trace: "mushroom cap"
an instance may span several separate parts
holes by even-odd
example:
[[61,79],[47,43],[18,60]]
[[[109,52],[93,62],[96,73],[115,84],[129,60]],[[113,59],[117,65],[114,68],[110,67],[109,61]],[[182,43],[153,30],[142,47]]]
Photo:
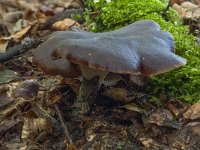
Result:
[[109,32],[100,33],[78,32],[72,32],[68,31],[64,32],[58,32],[53,35],[56,39],[62,39],[54,46],[54,50],[52,55],[55,59],[60,58],[64,58],[69,61],[78,64],[83,65],[99,70],[124,74],[132,74],[137,75],[142,74],[148,76],[160,74],[181,66],[185,64],[186,60],[183,58],[174,54],[174,41],[173,37],[170,33],[161,31],[159,26],[156,22],[149,20],[142,20],[144,21],[139,21],[125,27]]
[[77,77],[81,75],[81,73],[80,69],[77,64],[72,63],[67,60],[63,58],[58,59],[54,60],[53,59],[51,56],[52,51],[54,50],[55,46],[60,40],[64,40],[63,37],[57,37],[51,36],[49,39],[44,42],[39,46],[37,48],[35,51],[33,59],[33,64],[37,66],[38,66],[39,69],[45,73],[45,74],[54,76],[56,75],[60,75],[63,77],[67,77],[72,78]]
[[[86,32],[78,32],[64,31],[66,32],[61,31],[55,32],[49,36],[49,38],[39,46],[36,50],[34,54],[33,60],[33,64],[39,67],[39,69],[43,71],[45,74],[54,76],[55,75],[60,75],[64,77],[69,77],[69,78],[73,77],[77,77],[81,75],[81,73],[77,65],[68,61],[67,59],[62,58],[54,60],[51,56],[52,51],[54,50],[58,43],[66,39],[78,39],[93,38],[97,36],[106,36],[104,35],[113,36],[124,36],[133,35],[139,33],[136,31],[149,30],[153,30],[157,27],[159,30],[159,25],[155,22],[149,21],[143,20],[145,21],[140,21],[144,24],[141,29],[140,25],[141,23],[138,24],[137,22],[133,24],[127,26],[113,31],[111,32],[98,33]],[[134,27],[137,30],[133,30]]]

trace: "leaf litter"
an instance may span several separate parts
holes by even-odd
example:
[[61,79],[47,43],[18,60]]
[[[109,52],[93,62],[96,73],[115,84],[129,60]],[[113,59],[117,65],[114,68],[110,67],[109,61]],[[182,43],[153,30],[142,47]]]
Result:
[[[168,99],[164,101],[162,106],[158,106],[156,103],[149,101],[148,95],[141,90],[146,86],[142,83],[136,86],[135,78],[130,80],[125,77],[117,75],[113,75],[106,77],[111,79],[105,80],[97,97],[92,111],[89,116],[85,116],[79,120],[70,117],[71,110],[74,109],[72,105],[80,85],[80,79],[63,79],[60,77],[49,77],[40,72],[31,62],[35,46],[27,50],[19,53],[19,55],[10,57],[8,61],[2,63],[0,71],[0,141],[1,149],[18,149],[22,150],[29,149],[42,149],[46,150],[59,149],[86,149],[90,150],[97,149],[169,149],[177,150],[182,149],[198,149],[200,146],[200,121],[199,102],[191,106],[178,100],[172,100]],[[84,27],[81,23],[67,17],[52,21],[49,18],[55,19],[54,15],[61,12],[70,7],[78,8],[82,7],[82,1],[62,1],[56,2],[52,0],[39,2],[38,0],[22,1],[8,1],[0,1],[0,11],[3,17],[0,26],[4,25],[4,31],[0,38],[0,41],[9,41],[14,40],[10,43],[3,43],[3,53],[6,53],[9,47],[14,47],[22,41],[26,37],[40,38],[43,40],[52,32],[51,29],[58,30],[71,30],[73,26]],[[23,20],[24,25],[19,26],[19,22]],[[45,29],[41,26],[48,22]]]

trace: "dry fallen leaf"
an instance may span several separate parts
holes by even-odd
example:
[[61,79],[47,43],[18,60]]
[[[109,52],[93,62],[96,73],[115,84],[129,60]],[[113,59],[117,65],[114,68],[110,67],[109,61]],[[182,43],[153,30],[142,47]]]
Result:
[[183,124],[179,123],[173,119],[173,116],[171,112],[166,109],[158,109],[158,110],[150,114],[148,118],[148,122],[154,124],[158,125],[159,126],[172,127],[170,128],[180,129],[182,125]]
[[21,11],[16,11],[12,12],[4,13],[2,16],[4,21],[8,23],[15,24],[18,20],[22,18],[23,14]]
[[22,98],[26,100],[30,100],[36,97],[38,93],[39,89],[39,85],[37,81],[33,80],[27,80],[23,82],[12,91],[12,97],[17,98]]
[[112,88],[106,88],[104,92],[102,93],[106,96],[112,98],[116,100],[124,100],[126,98],[127,94],[127,90],[124,88],[116,88],[110,87]]
[[38,20],[41,19],[46,19],[47,17],[44,13],[40,12],[36,12],[35,15]]
[[1,122],[0,123],[0,135],[1,135],[8,130],[14,127],[15,125],[23,122],[22,117],[18,116],[12,116],[14,117],[9,117],[5,119]]
[[173,115],[170,113],[172,112],[170,112],[166,109],[159,109],[156,111],[151,113],[149,117],[149,121],[150,123],[154,123],[158,125],[162,125],[161,126],[163,125],[165,121],[172,121],[173,119]]
[[129,110],[141,113],[145,111],[144,110],[135,104],[134,103],[131,103],[127,104],[121,107],[128,109],[126,110]]
[[0,53],[4,53],[6,51],[6,47],[7,47],[9,41],[5,40],[0,40]]
[[139,86],[144,86],[147,82],[148,77],[141,75],[130,75],[130,81],[131,81]]
[[28,31],[30,31],[30,30],[32,26],[33,25],[30,25],[28,26],[20,31],[19,31],[13,35],[12,35],[8,37],[1,38],[1,40],[9,40],[13,38],[14,39],[19,39],[25,36]]
[[19,19],[16,23],[13,29],[15,31],[13,32],[17,32],[20,31],[29,26],[30,22],[26,20],[22,19]]
[[68,30],[69,28],[75,25],[80,26],[76,21],[69,18],[68,18],[64,19],[65,20],[55,22],[52,26],[52,29],[60,31]]
[[196,5],[193,4],[189,2],[183,2],[187,4],[181,5],[181,6],[175,3],[176,4],[173,4],[172,8],[177,11],[182,18],[188,18],[186,19],[191,18],[199,18],[200,16],[200,8]]
[[200,146],[200,127],[199,125],[195,125],[193,126],[185,127],[180,130],[178,130],[172,133],[167,136],[167,140],[169,144],[170,147],[170,145],[177,150],[181,149],[183,150],[187,150],[191,149],[198,150]]
[[63,78],[62,82],[65,83],[65,84],[70,86],[70,87],[77,96],[78,94],[81,83],[81,81],[77,79]]
[[24,121],[24,125],[23,125],[21,138],[24,139],[33,139],[40,133],[44,131],[48,131],[51,128],[53,124],[49,121],[47,119],[41,118],[25,118]]
[[164,148],[164,145],[159,144],[154,140],[150,138],[140,138],[139,140],[143,145],[145,147],[149,149],[150,148],[160,149]]
[[0,109],[13,102],[14,100],[12,97],[8,96],[7,91],[10,89],[4,86],[0,86]]
[[116,85],[118,81],[119,82],[121,80],[123,80],[122,76],[119,74],[113,73],[109,72],[111,73],[108,73],[108,76],[107,74],[103,82],[104,85],[109,87],[110,86]]
[[181,116],[183,112],[184,112],[188,109],[189,105],[190,104],[186,104],[180,101],[181,100],[177,100],[175,101],[169,101],[166,106],[169,111],[176,117],[177,117]]
[[19,150],[26,150],[26,142],[22,142],[20,143],[16,141],[17,142],[11,142],[13,143],[9,142],[5,142],[5,149],[10,150],[18,149]]
[[19,31],[16,33],[8,37],[4,37],[0,38],[0,53],[4,53],[6,50],[6,48],[10,39],[20,39],[24,37],[32,27],[32,25],[30,25],[28,26],[20,31]]
[[0,80],[0,84],[10,83],[8,82],[19,79],[19,77],[15,74],[17,73],[13,71],[8,69],[0,69],[0,78],[1,76]]
[[200,101],[196,102],[195,104],[191,106],[192,107],[188,109],[183,115],[184,118],[187,119],[192,119],[190,120],[199,119],[200,117]]

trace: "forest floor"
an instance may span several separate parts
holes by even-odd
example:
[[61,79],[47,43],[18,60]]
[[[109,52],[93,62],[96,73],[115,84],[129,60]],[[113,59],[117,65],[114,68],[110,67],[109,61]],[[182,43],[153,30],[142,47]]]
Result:
[[[79,79],[63,79],[58,76],[51,77],[43,74],[37,67],[32,65],[32,58],[36,47],[41,44],[50,33],[60,30],[70,30],[73,28],[87,28],[82,19],[76,21],[69,19],[65,22],[57,22],[71,17],[75,12],[83,16],[82,3],[77,0],[65,2],[63,1],[44,0],[39,2],[39,0],[20,1],[2,0],[0,3],[0,104],[0,150],[42,150],[83,149],[87,150],[100,149],[120,149],[127,150],[131,149],[138,150],[142,149],[175,150],[196,150],[200,149],[200,101],[192,105],[182,101],[161,95],[159,101],[153,102],[149,100],[149,95],[143,92],[144,87],[140,87],[130,81],[125,77],[117,77],[110,82],[103,84],[98,93],[94,106],[90,115],[84,117],[78,120],[71,118],[69,114],[72,109],[72,104],[76,96],[76,92],[80,85]],[[75,6],[78,9],[68,9]]]

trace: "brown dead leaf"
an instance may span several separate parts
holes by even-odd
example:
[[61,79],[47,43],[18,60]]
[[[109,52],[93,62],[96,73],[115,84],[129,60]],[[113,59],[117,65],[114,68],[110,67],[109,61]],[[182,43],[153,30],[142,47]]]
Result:
[[120,82],[118,81],[123,80],[122,76],[120,74],[112,73],[111,72],[109,73],[108,74],[105,78],[103,82],[104,85],[107,86],[112,86],[117,84],[117,82]]
[[195,11],[200,8],[199,7],[199,6],[192,3],[188,1],[187,1],[183,3],[182,2],[181,6],[189,11]]
[[141,75],[130,75],[130,81],[138,85],[139,86],[144,86],[147,82],[148,77]]
[[3,37],[11,35],[10,34],[6,25],[2,22],[1,21],[0,19],[0,38]]
[[23,82],[12,91],[12,97],[17,98],[22,98],[26,100],[30,100],[35,98],[37,96],[39,89],[39,85],[37,81],[33,80],[27,80]]
[[[25,150],[26,148],[26,142],[18,143],[20,142],[5,142],[5,149],[10,150],[18,149],[19,150]],[[3,150],[4,150],[4,149],[3,148]]]
[[12,97],[8,96],[7,91],[10,89],[4,86],[1,86],[0,89],[0,109],[13,102],[14,100]]
[[20,113],[24,111],[25,107],[30,106],[30,102],[28,101],[22,100],[20,100],[18,101],[10,107],[9,107],[2,111],[2,118],[6,118],[12,115],[17,112],[21,112]]
[[9,0],[1,0],[0,3],[4,5],[4,6],[13,7],[13,8],[18,7],[18,5],[17,1]]
[[179,100],[175,100],[177,101],[169,101],[166,106],[169,111],[173,113],[172,114],[176,117],[180,117],[182,114],[184,112],[188,109],[189,105],[184,103]]
[[2,51],[6,52],[4,51],[7,49],[3,48],[6,46],[7,46],[9,40],[12,39],[20,39],[24,37],[32,28],[32,25],[30,25],[28,26],[20,31],[19,31],[13,35],[12,35],[8,37],[6,37],[0,38],[0,47],[2,42],[3,45],[1,46],[5,46],[3,47],[1,48],[0,49],[0,53],[2,48]]
[[70,87],[77,96],[78,94],[81,83],[81,81],[77,79],[63,78],[62,81],[63,82],[68,85],[70,86]]
[[156,123],[158,125],[163,125],[166,120],[169,121],[169,120],[172,121],[173,119],[173,115],[166,109],[160,109],[150,114],[149,118],[149,122],[152,123]]
[[47,17],[44,13],[40,12],[36,12],[35,15],[37,19],[46,19]]
[[187,119],[192,119],[190,120],[199,119],[200,117],[200,101],[196,102],[195,104],[191,106],[192,107],[188,109],[183,115],[184,118]]
[[48,92],[47,101],[46,102],[48,106],[50,106],[58,102],[60,102],[61,98],[62,98],[60,94],[59,96],[59,91],[55,90],[51,91]]
[[67,147],[68,150],[77,150],[77,147],[73,144],[69,144]]
[[127,104],[121,107],[128,109],[127,110],[138,112],[141,113],[145,112],[144,111],[144,110],[135,104],[134,103],[131,103]]
[[163,148],[166,146],[157,143],[156,141],[150,138],[140,138],[139,141],[145,146],[143,147],[149,148],[153,148],[158,149]]
[[33,139],[40,133],[44,131],[48,131],[52,126],[53,124],[49,121],[47,119],[41,118],[35,118],[33,119],[29,118],[25,118],[24,121],[24,125],[23,125],[21,138],[24,139]]
[[71,27],[75,25],[78,26],[79,26],[81,25],[76,22],[76,21],[69,18],[67,18],[61,21],[56,22],[52,25],[52,29],[59,31],[62,31],[67,30]]
[[19,39],[25,36],[27,32],[31,29],[32,25],[30,25],[28,26],[20,31],[19,31],[13,35],[12,35],[8,37],[2,38],[2,40],[10,40],[11,38],[15,39]]
[[13,29],[14,32],[18,32],[29,26],[30,22],[26,20],[22,19],[19,19],[16,23]]
[[30,1],[28,2],[23,0],[19,0],[17,1],[18,3],[18,7],[23,10],[37,11],[37,6],[38,8],[39,3],[35,2],[37,3],[31,3],[30,5]]
[[200,128],[199,124],[194,126],[185,127],[180,130],[178,130],[172,133],[167,136],[167,140],[169,144],[170,147],[170,145],[177,150],[181,149],[183,150],[187,150],[191,149],[198,150],[200,146]]
[[186,19],[191,18],[199,18],[200,16],[200,8],[196,5],[193,4],[189,2],[183,2],[187,4],[181,5],[181,6],[175,3],[176,4],[173,4],[172,8],[177,11],[182,18],[188,18]]
[[74,8],[78,8],[83,7],[82,1],[80,0],[67,0],[63,3],[65,8],[73,7]]
[[127,90],[124,88],[116,88],[112,87],[110,88],[106,88],[104,92],[102,93],[106,96],[112,98],[116,100],[124,100],[126,98],[127,94]]
[[15,24],[18,20],[22,18],[23,14],[22,11],[16,11],[12,12],[4,13],[2,16],[4,21],[6,22]]
[[54,77],[51,77],[45,78],[40,81],[40,84],[41,90],[48,90],[48,91],[52,90],[57,86],[59,85],[61,80],[62,80],[62,77],[58,76]]
[[60,0],[58,1],[52,0],[47,2],[50,3],[48,4],[59,6],[57,7],[71,8],[79,8],[83,7],[83,5],[82,0]]
[[172,127],[170,128],[180,129],[182,125],[183,124],[176,122],[178,121],[173,120],[173,116],[170,111],[169,111],[166,109],[158,109],[158,110],[150,114],[148,122],[154,124],[158,125],[159,126]]
[[38,104],[37,103],[33,103],[32,105],[32,109],[36,115],[40,118],[44,118],[51,122],[53,124],[57,123],[57,121],[44,109]]
[[6,6],[1,3],[1,0],[0,2],[0,14],[2,14],[6,12],[7,12]]
[[16,117],[12,116],[14,117],[10,117],[3,120],[0,124],[0,136],[2,134],[11,128],[13,128],[16,124],[21,123],[23,122],[22,117],[17,116],[19,117],[14,116]]
[[11,81],[19,79],[19,78],[16,73],[16,72],[13,71],[8,69],[0,69],[0,78],[1,76],[0,80],[0,84],[3,84],[11,82]]
[[0,40],[0,53],[4,53],[6,51],[6,47],[7,47],[9,41],[5,40]]

